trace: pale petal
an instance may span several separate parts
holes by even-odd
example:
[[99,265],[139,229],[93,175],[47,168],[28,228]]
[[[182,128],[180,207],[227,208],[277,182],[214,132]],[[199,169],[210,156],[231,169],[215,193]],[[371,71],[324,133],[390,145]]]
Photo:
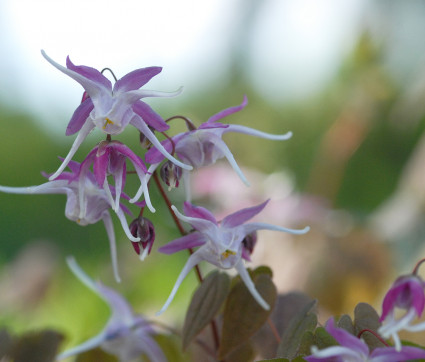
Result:
[[121,223],[123,229],[126,235],[132,242],[136,242],[140,241],[140,238],[135,238],[131,233],[128,226],[127,221],[123,212],[120,208],[117,213],[116,213]]
[[72,158],[75,154],[79,147],[87,136],[95,126],[92,122],[86,122],[78,134],[68,154],[57,171],[51,176],[49,178],[50,181],[54,180],[57,177],[61,174],[71,160]]
[[217,229],[218,226],[214,223],[208,220],[204,219],[189,217],[186,216],[179,212],[177,208],[173,205],[171,207],[174,212],[179,219],[188,223],[194,227],[194,228],[203,233],[207,233],[213,229],[213,230]]
[[177,96],[182,93],[184,87],[180,87],[177,91],[171,92],[167,92],[148,90],[134,90],[130,91],[120,94],[120,99],[121,99],[128,104],[132,105],[133,104],[138,100],[142,98],[151,97],[163,97],[161,98],[168,97],[173,97]]
[[121,281],[118,270],[117,252],[116,245],[115,235],[113,225],[112,219],[109,212],[105,211],[102,218],[106,229],[110,245],[111,258],[114,275],[115,279],[117,282],[121,282]]
[[76,347],[70,349],[60,354],[56,357],[57,360],[61,360],[68,357],[79,354],[98,347],[99,346],[106,340],[106,334],[105,332],[101,332],[100,334],[90,339]]
[[259,230],[269,230],[286,232],[292,234],[298,234],[296,235],[308,233],[307,232],[311,229],[308,226],[302,229],[291,229],[278,226],[270,224],[255,222],[257,223],[253,223],[245,224],[241,226],[244,230],[245,235],[246,234],[250,234],[252,232]]
[[236,125],[232,124],[227,128],[223,131],[224,133],[231,132],[235,132],[254,136],[271,140],[287,140],[291,138],[292,136],[292,132],[287,132],[286,134],[280,135],[271,134],[267,133],[248,127],[240,125]]
[[196,266],[199,262],[203,260],[198,254],[199,250],[193,254],[189,257],[178,278],[167,300],[164,305],[159,312],[156,313],[157,316],[161,315],[168,307],[174,298],[182,282],[188,274],[192,268]]
[[271,308],[268,304],[262,297],[256,289],[254,284],[249,274],[244,265],[244,263],[242,259],[235,265],[235,268],[238,272],[241,277],[242,281],[243,281],[253,297],[259,303],[263,309],[268,310]]

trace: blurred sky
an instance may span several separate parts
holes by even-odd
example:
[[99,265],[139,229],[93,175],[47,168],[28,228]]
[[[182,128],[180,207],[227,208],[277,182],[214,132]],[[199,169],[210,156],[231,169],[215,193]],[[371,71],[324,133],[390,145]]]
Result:
[[265,96],[279,102],[315,93],[333,75],[341,59],[352,47],[363,19],[364,0],[339,1],[335,0],[300,0],[296,1],[274,0],[257,1],[253,0],[178,0],[135,1],[81,0],[66,1],[58,0],[1,0],[0,5],[0,72],[3,85],[0,94],[4,101],[13,106],[35,114],[54,130],[63,129],[68,119],[57,120],[59,114],[71,114],[81,96],[81,87],[47,63],[40,54],[40,48],[59,63],[64,64],[67,54],[77,64],[89,65],[99,69],[111,67],[119,77],[136,68],[153,65],[164,66],[163,73],[148,84],[151,89],[172,91],[183,85],[185,89],[184,98],[196,94],[201,86],[227,77],[229,57],[238,51],[251,80]]
[[368,30],[384,45],[388,63],[404,77],[403,70],[412,70],[417,75],[417,68],[425,63],[423,36],[425,32],[424,1],[364,0],[262,0],[206,0],[202,1],[190,0],[123,0],[119,1],[102,0],[38,0],[1,0],[0,5],[0,71],[2,82],[0,97],[11,106],[34,114],[55,131],[62,130],[68,119],[57,119],[65,114],[70,116],[81,96],[81,87],[47,63],[40,54],[40,48],[58,62],[64,65],[67,54],[77,64],[89,65],[100,69],[110,66],[119,77],[136,68],[154,65],[164,66],[163,73],[150,82],[149,88],[172,92],[182,85],[186,88],[182,99],[198,93],[201,87],[213,81],[225,81],[229,75],[229,63],[238,55],[238,64],[261,94],[275,102],[286,102],[313,94],[335,75],[341,62],[353,47],[361,31]]

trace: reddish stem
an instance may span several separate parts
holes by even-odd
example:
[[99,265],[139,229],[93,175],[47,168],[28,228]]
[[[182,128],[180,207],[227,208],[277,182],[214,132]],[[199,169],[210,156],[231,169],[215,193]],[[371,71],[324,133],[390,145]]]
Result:
[[389,344],[376,332],[370,329],[366,329],[368,328],[361,330],[358,334],[357,336],[359,339],[364,332],[368,332],[372,334],[382,343],[386,346],[389,347]]
[[267,320],[268,323],[271,329],[275,339],[276,339],[277,343],[280,343],[281,341],[281,339],[278,331],[275,325],[271,319],[270,316]]
[[[163,187],[162,186],[156,171],[153,174],[154,180],[166,204],[177,227],[182,235],[183,236],[187,234],[171,207],[172,205]],[[216,352],[219,347],[219,339],[218,328],[216,323],[214,319],[210,323]],[[198,265],[196,265],[195,268],[198,279],[201,284],[204,281]],[[191,256],[193,253],[193,249],[189,248],[188,250]]]
[[189,131],[195,130],[197,129],[196,127],[191,120],[186,117],[178,115],[171,117],[164,121],[167,122],[168,122],[174,119],[183,119],[186,123],[186,125]]
[[425,258],[423,259],[421,259],[416,265],[414,269],[412,274],[417,275],[419,267],[421,266],[421,264],[425,262]]

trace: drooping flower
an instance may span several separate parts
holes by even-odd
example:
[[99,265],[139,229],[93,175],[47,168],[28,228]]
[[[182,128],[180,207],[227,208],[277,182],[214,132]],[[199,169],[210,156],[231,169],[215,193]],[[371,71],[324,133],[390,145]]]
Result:
[[[119,200],[126,180],[126,160],[129,159],[132,163],[141,183],[139,195],[144,194],[145,198],[146,204],[151,211],[155,212],[150,200],[147,183],[148,181],[147,170],[141,158],[136,155],[130,148],[118,141],[110,141],[106,140],[99,143],[87,156],[81,164],[80,172],[79,176],[84,178],[91,165],[93,165],[93,172],[99,187],[103,188],[109,198],[111,204],[116,212],[119,210],[120,204]],[[115,183],[115,200],[112,196],[107,178],[108,175],[112,175]],[[131,199],[133,203],[138,200]]]
[[65,68],[54,61],[42,50],[42,54],[49,63],[82,85],[87,95],[74,113],[68,125],[66,134],[70,135],[79,132],[68,154],[59,168],[49,179],[54,180],[64,169],[88,134],[96,127],[106,134],[120,134],[128,124],[131,124],[144,134],[154,146],[168,158],[183,168],[191,169],[191,167],[178,161],[165,150],[149,127],[161,132],[166,131],[169,127],[162,118],[140,99],[148,97],[170,97],[178,95],[181,91],[169,93],[139,89],[154,77],[161,72],[162,67],[151,67],[134,70],[117,81],[112,88],[111,83],[102,73],[95,69],[87,66],[75,66],[68,57]]
[[[425,284],[423,280],[415,274],[402,276],[397,279],[384,297],[382,314],[380,320],[383,324],[378,331],[385,338],[392,337],[396,346],[397,350],[401,350],[401,342],[398,333],[401,329],[413,332],[418,331],[425,330],[425,322],[412,325],[412,321],[416,318],[421,316],[425,306],[425,296],[424,292]],[[405,314],[401,318],[396,318],[396,308],[405,310]]]
[[307,361],[312,362],[326,361],[331,362],[363,362],[367,361],[372,362],[395,362],[425,358],[425,351],[419,348],[404,346],[400,351],[393,347],[384,347],[376,348],[370,352],[368,346],[362,339],[358,338],[341,328],[336,327],[333,317],[328,320],[325,330],[340,344],[337,346],[331,346],[320,350],[316,347],[312,347],[312,355],[303,358]]
[[[175,151],[178,157],[184,162],[196,168],[214,164],[217,160],[226,157],[229,162],[240,178],[245,184],[250,185],[242,172],[227,145],[222,139],[223,135],[230,132],[240,133],[272,140],[286,140],[293,136],[291,132],[281,135],[274,135],[263,132],[244,126],[232,124],[225,124],[218,122],[220,120],[243,109],[247,104],[247,97],[245,96],[242,103],[238,106],[227,108],[212,116],[204,123],[200,125],[197,129],[178,134],[170,139],[162,141],[163,147],[169,152]],[[153,146],[146,154],[145,160],[151,164],[158,164],[166,157],[162,151]]]
[[[79,177],[80,171],[80,164],[72,160],[68,165],[72,172],[64,172],[54,180],[37,186],[23,187],[12,187],[0,186],[0,192],[19,194],[66,194],[67,198],[65,210],[65,215],[69,220],[74,221],[83,226],[96,223],[101,220],[103,221],[109,238],[113,268],[116,280],[120,280],[118,273],[115,236],[113,225],[109,210],[112,206],[110,198],[102,187],[99,187],[92,172],[85,172],[83,177]],[[133,236],[129,229],[124,213],[129,213],[128,209],[121,204],[116,213],[127,236],[133,242],[137,242],[141,240]]]
[[[269,306],[255,288],[242,259],[246,246],[243,242],[245,238],[258,230],[264,229],[287,232],[294,234],[303,234],[308,231],[309,227],[299,230],[295,230],[260,222],[245,223],[262,211],[268,202],[268,201],[250,208],[246,208],[229,215],[219,223],[210,211],[202,207],[197,207],[189,203],[184,203],[185,216],[179,212],[176,207],[171,207],[179,219],[190,224],[196,231],[175,240],[160,248],[159,251],[166,254],[172,254],[184,249],[199,247],[188,259],[177,280],[167,301],[158,314],[160,314],[166,310],[173,299],[180,285],[192,268],[202,261],[206,261],[220,268],[225,269],[235,268],[252,295],[263,308],[268,310]],[[249,257],[248,253],[245,258]]]
[[125,299],[113,289],[106,287],[99,282],[93,281],[80,267],[77,263],[74,258],[68,256],[67,261],[68,265],[77,278],[106,302],[110,307],[112,314],[104,329],[96,336],[88,340],[80,345],[62,353],[56,358],[59,360],[99,347],[107,352],[116,356],[121,362],[131,361],[143,354],[147,356],[151,361],[160,362],[166,362],[165,356],[153,337],[155,332],[150,324],[141,315],[135,314],[131,307]]
[[153,244],[155,240],[155,229],[153,223],[148,219],[142,216],[140,216],[134,220],[133,220],[129,227],[131,232],[134,237],[140,238],[140,241],[136,243],[134,241],[132,244],[133,248],[139,256],[142,261],[144,260],[146,256],[150,254]]

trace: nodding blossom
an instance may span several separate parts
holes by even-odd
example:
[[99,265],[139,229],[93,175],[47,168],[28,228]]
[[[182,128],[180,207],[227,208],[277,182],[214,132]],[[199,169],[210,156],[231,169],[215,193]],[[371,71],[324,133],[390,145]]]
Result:
[[[247,98],[245,95],[243,101],[239,106],[231,107],[223,110],[212,116],[206,122],[202,124],[196,129],[181,133],[169,139],[162,141],[163,147],[169,152],[175,152],[182,161],[196,168],[212,165],[219,159],[225,157],[243,182],[247,185],[250,184],[239,167],[233,155],[226,144],[222,139],[223,135],[230,132],[240,133],[272,140],[288,140],[292,135],[292,131],[282,135],[276,135],[263,132],[245,126],[232,124],[225,124],[218,122],[220,120],[243,109],[247,104]],[[166,156],[161,150],[154,145],[146,154],[146,161],[151,164],[159,164]],[[188,180],[188,176],[183,176],[186,182]],[[188,193],[188,186],[185,191]]]
[[75,347],[60,354],[57,358],[59,360],[99,347],[107,352],[116,356],[121,362],[132,361],[143,354],[147,356],[150,361],[161,362],[166,362],[165,356],[153,337],[155,333],[151,325],[141,315],[135,314],[131,307],[125,299],[113,289],[104,286],[102,283],[93,281],[81,268],[77,263],[73,257],[68,257],[67,260],[68,265],[77,278],[90,289],[102,298],[109,306],[112,312],[111,316],[105,327],[98,335]]
[[[126,160],[129,159],[132,163],[141,183],[140,191],[136,194],[140,196],[142,192],[145,198],[146,204],[151,211],[155,212],[150,200],[147,182],[148,184],[147,170],[141,158],[134,154],[133,151],[119,141],[110,141],[106,140],[99,143],[87,156],[81,164],[80,173],[80,177],[84,178],[85,174],[89,171],[90,166],[93,165],[93,173],[98,184],[105,192],[115,212],[118,212],[120,205],[120,199],[126,179]],[[115,199],[113,198],[107,178],[108,175],[112,175],[115,183]],[[131,202],[137,201],[136,199],[132,199]]]
[[[397,279],[386,294],[383,302],[382,313],[380,320],[383,324],[377,331],[385,338],[393,337],[394,343],[397,350],[401,350],[401,342],[398,333],[401,329],[413,332],[425,330],[425,322],[415,324],[411,324],[414,319],[421,316],[425,306],[425,298],[424,291],[425,283],[420,277],[415,274],[410,275],[402,276]],[[402,317],[396,318],[396,308],[404,310],[405,312]]]
[[42,50],[43,57],[52,65],[79,83],[84,89],[87,95],[83,97],[83,101],[76,109],[68,125],[66,134],[70,135],[79,132],[68,154],[59,168],[49,179],[53,180],[59,176],[89,133],[96,127],[105,133],[114,135],[122,132],[129,123],[145,135],[156,148],[167,157],[182,168],[191,169],[192,167],[184,164],[177,160],[165,150],[149,127],[161,132],[166,131],[169,127],[162,118],[140,99],[148,97],[172,97],[180,94],[181,89],[175,92],[169,93],[139,89],[162,71],[162,67],[148,67],[134,70],[115,82],[113,88],[111,83],[102,73],[95,69],[87,66],[75,66],[67,56],[66,68],[55,62]]
[[[83,226],[96,223],[101,220],[103,220],[109,239],[113,268],[116,280],[120,281],[118,273],[115,236],[112,219],[109,210],[113,205],[110,197],[103,188],[99,186],[92,172],[86,172],[80,176],[80,164],[74,161],[67,164],[72,172],[64,172],[54,180],[37,186],[23,187],[12,187],[0,186],[0,192],[19,194],[66,194],[67,198],[65,210],[65,215],[69,220],[74,221]],[[124,213],[129,213],[131,212],[121,203],[116,213],[127,236],[133,242],[137,242],[141,239],[133,236],[130,231]],[[115,192],[113,188],[111,192]]]
[[179,219],[190,224],[196,231],[175,240],[160,248],[159,251],[166,254],[172,254],[184,249],[199,247],[188,259],[177,280],[168,299],[158,314],[164,313],[173,299],[180,285],[192,268],[202,261],[206,261],[222,269],[235,268],[254,298],[264,309],[268,310],[269,306],[256,289],[242,260],[245,253],[245,259],[249,258],[249,248],[244,242],[245,238],[258,230],[265,229],[286,232],[293,234],[303,234],[309,231],[309,226],[299,231],[269,224],[257,222],[245,223],[262,211],[268,202],[268,201],[250,208],[246,208],[229,215],[219,223],[210,211],[202,207],[197,207],[185,201],[184,206],[184,215],[179,212],[176,207],[171,207]]
[[376,348],[371,352],[366,343],[361,339],[353,335],[341,328],[336,327],[333,318],[330,318],[326,325],[326,331],[340,344],[336,346],[331,346],[320,350],[316,347],[312,347],[312,355],[303,358],[309,362],[331,361],[334,362],[366,362],[396,362],[414,359],[420,359],[425,358],[425,351],[419,348],[404,346],[400,351],[393,347],[384,347]]

